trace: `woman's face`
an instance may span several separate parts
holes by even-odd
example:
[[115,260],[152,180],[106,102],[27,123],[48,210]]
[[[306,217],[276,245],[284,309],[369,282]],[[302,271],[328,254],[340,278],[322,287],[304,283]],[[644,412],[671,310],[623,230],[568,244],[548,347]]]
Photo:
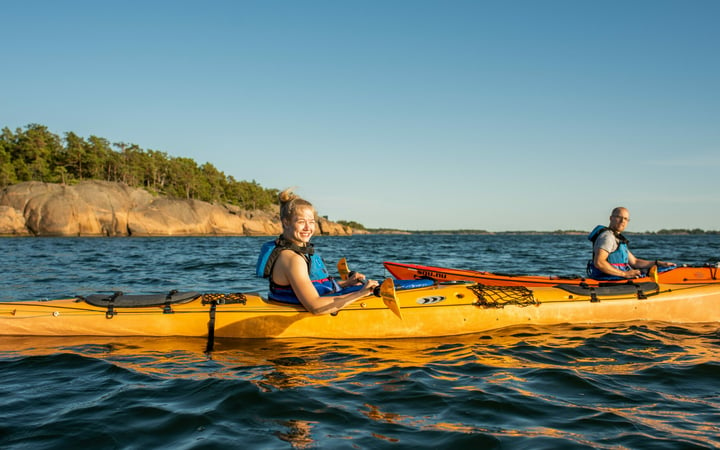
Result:
[[314,211],[311,207],[300,207],[296,209],[294,216],[288,222],[284,223],[285,227],[285,238],[293,241],[297,244],[306,244],[309,242],[315,231],[316,225]]

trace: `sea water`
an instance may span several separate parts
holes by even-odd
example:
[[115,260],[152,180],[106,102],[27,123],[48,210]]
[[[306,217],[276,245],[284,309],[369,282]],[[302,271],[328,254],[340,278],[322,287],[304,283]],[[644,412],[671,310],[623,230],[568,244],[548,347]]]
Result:
[[[248,448],[277,449],[294,448],[523,448],[720,448],[720,324],[688,325],[637,322],[606,326],[568,325],[547,327],[523,326],[458,337],[391,340],[218,340],[210,354],[203,339],[161,338],[56,338],[0,337],[0,449]],[[208,292],[266,291],[268,282],[254,277],[256,255],[265,237],[181,237],[169,238],[0,238],[3,261],[0,301],[56,298],[102,292],[151,293],[175,289]],[[381,264],[385,260],[521,274],[582,275],[590,252],[590,242],[578,235],[366,235],[346,237],[317,237],[314,242],[330,267],[341,257],[346,257],[351,268],[378,280],[388,275]],[[694,264],[719,260],[720,236],[636,236],[631,236],[631,250],[639,257]]]

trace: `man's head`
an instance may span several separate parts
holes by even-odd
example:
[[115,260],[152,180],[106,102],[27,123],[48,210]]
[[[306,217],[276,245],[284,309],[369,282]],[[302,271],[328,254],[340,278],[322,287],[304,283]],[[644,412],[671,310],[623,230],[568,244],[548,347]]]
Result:
[[630,219],[629,211],[624,207],[617,207],[612,210],[610,218],[609,228],[616,232],[621,233],[626,227]]

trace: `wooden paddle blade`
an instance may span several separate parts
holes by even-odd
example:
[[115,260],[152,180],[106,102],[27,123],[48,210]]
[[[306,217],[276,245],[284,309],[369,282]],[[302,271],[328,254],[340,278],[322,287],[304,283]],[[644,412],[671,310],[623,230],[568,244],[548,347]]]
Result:
[[390,278],[386,278],[380,286],[380,295],[384,303],[396,316],[402,320],[402,317],[398,300],[395,291],[394,281]]
[[659,280],[658,269],[657,265],[653,265],[648,271],[648,277],[650,277],[655,283],[659,283]]
[[338,261],[337,265],[337,269],[341,279],[343,280],[347,280],[349,275],[349,269],[347,261],[345,257],[343,257]]

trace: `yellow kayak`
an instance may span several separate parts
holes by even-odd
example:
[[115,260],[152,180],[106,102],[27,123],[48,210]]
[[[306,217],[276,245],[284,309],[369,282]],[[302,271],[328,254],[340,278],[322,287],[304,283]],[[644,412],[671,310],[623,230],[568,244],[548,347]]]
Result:
[[635,321],[658,321],[678,323],[720,322],[720,284],[687,285],[642,283],[595,287],[564,286],[558,287],[488,286],[471,282],[436,283],[429,286],[395,291],[389,278],[383,284],[383,297],[369,296],[346,307],[334,315],[313,315],[300,306],[276,303],[254,293],[223,294],[177,293],[158,295],[104,295],[44,301],[0,302],[0,335],[41,336],[166,336],[248,338],[330,338],[342,339],[410,338],[461,335],[518,325],[593,324]]

